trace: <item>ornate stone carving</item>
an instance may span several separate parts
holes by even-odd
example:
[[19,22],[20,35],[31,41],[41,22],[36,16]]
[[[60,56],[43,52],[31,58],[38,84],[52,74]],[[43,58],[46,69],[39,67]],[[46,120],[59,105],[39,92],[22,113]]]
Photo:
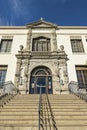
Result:
[[21,66],[22,62],[21,59],[17,59],[17,65],[15,77],[15,84],[17,87],[18,88],[19,87],[20,79],[20,74]]
[[20,51],[22,51],[24,47],[23,45],[20,45]]
[[62,45],[60,45],[60,50],[63,51],[64,51],[64,46]]

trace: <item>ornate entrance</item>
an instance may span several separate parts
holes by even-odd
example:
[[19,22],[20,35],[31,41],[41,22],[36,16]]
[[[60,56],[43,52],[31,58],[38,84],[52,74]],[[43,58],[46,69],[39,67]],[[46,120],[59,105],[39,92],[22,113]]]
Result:
[[40,93],[40,89],[41,87],[41,91],[44,95],[44,93],[52,94],[52,75],[50,69],[46,67],[38,67],[34,69],[31,73],[30,88],[30,94],[39,94]]

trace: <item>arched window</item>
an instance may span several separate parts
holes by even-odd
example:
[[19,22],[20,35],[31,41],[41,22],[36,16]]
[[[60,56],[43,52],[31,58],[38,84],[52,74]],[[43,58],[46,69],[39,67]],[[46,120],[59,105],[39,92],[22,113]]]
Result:
[[38,52],[45,51],[50,51],[50,39],[48,38],[43,37],[39,37],[34,39],[33,40],[32,47],[32,51],[40,51]]

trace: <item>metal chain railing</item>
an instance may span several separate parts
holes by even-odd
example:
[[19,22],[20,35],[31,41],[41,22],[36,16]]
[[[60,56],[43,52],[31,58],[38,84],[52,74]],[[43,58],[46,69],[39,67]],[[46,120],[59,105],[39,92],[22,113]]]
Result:
[[42,95],[41,88],[40,86],[40,91],[39,100],[38,113],[38,130],[40,130],[41,127],[43,122],[41,121],[43,121],[42,118],[43,114],[42,107]]
[[[49,121],[49,123],[50,123],[49,126],[50,126],[50,130],[58,130],[57,126],[56,126],[56,121],[55,120],[53,112],[51,107],[50,100],[49,100],[48,94],[46,94],[46,97],[47,97],[47,104],[48,104],[49,112],[50,112],[50,116],[48,116],[48,121]],[[51,120],[51,121],[50,121]],[[51,122],[51,123],[50,122]]]
[[38,130],[49,130],[47,129],[52,130],[58,130],[58,129],[56,125],[56,121],[55,121],[53,113],[49,99],[48,94],[43,94],[42,96],[41,89],[40,87],[39,103],[38,112],[38,118],[39,116],[38,121]]

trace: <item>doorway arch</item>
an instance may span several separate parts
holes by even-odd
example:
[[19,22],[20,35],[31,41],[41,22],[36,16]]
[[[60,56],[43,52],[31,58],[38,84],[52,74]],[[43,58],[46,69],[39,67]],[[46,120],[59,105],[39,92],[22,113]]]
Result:
[[49,68],[42,66],[38,67],[37,67],[32,70],[30,78],[30,87],[29,91],[30,89],[29,93],[32,94],[39,94],[40,93],[40,89],[41,87],[41,91],[44,95],[44,93],[52,94],[52,74]]

